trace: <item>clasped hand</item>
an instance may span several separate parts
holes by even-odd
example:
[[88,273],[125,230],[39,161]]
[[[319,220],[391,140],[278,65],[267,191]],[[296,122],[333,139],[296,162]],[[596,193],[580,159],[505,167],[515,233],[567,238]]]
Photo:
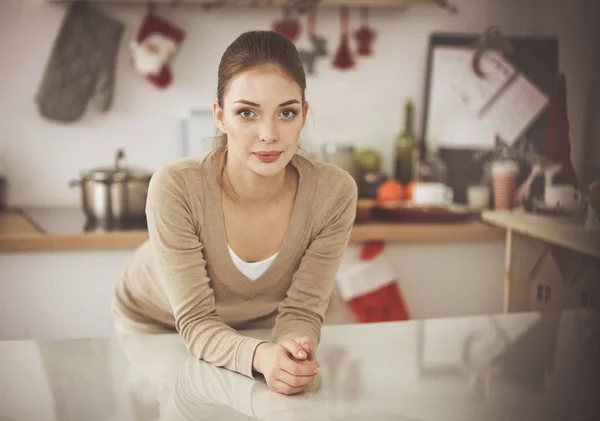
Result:
[[314,358],[314,350],[312,342],[308,337],[293,339],[289,339],[279,344],[266,342],[259,345],[256,349],[253,362],[253,368],[264,375],[268,388],[279,393],[289,395],[299,393],[309,386],[319,371],[319,364]]

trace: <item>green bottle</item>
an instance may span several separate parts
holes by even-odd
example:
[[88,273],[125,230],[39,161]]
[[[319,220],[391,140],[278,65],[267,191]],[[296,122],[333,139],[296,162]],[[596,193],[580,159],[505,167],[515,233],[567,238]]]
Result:
[[395,142],[395,172],[394,177],[403,184],[407,184],[414,179],[415,167],[417,163],[418,147],[413,125],[414,113],[414,106],[411,100],[406,100],[404,115],[405,120],[404,125],[404,131],[397,136]]

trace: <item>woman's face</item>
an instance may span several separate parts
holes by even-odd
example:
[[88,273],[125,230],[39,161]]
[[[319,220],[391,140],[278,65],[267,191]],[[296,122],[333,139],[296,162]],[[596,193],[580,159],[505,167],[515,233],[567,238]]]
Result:
[[231,80],[224,93],[222,109],[216,100],[213,106],[215,122],[221,131],[227,134],[228,142],[228,158],[262,176],[272,176],[282,171],[296,153],[299,136],[305,122],[308,104],[303,102],[301,88],[296,82],[278,67],[273,66],[265,68],[253,69],[239,74]]

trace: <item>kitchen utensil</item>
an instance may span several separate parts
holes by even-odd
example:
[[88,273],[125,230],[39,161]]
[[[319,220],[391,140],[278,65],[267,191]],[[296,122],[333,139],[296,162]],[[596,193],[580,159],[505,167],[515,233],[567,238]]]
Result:
[[145,207],[148,187],[152,174],[144,170],[126,167],[125,163],[126,157],[123,149],[119,149],[116,155],[115,166],[97,168],[82,172],[81,179],[70,181],[71,187],[80,187],[82,191],[82,209],[89,220],[101,220],[127,222],[139,221],[145,219]]
[[472,185],[467,188],[467,200],[469,208],[476,210],[482,210],[488,208],[490,200],[490,190],[488,186],[482,185]]
[[571,185],[569,184],[559,184],[557,185],[550,185],[545,187],[544,202],[546,206],[563,210],[568,212],[578,210],[583,204],[584,198],[581,192]]

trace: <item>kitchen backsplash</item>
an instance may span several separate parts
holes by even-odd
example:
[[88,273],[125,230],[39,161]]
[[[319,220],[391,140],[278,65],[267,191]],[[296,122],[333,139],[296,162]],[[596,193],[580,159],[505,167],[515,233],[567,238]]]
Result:
[[[11,205],[79,206],[80,193],[68,187],[69,180],[77,178],[81,170],[112,164],[118,148],[125,147],[129,164],[152,170],[181,155],[180,120],[189,109],[209,109],[215,94],[217,66],[224,49],[241,32],[251,29],[268,29],[280,15],[279,9],[237,9],[233,7],[207,12],[198,7],[184,6],[177,8],[159,7],[157,12],[186,30],[186,38],[173,64],[174,84],[162,92],[135,73],[131,66],[128,46],[145,12],[142,6],[100,5],[103,11],[124,23],[125,29],[119,51],[113,105],[105,115],[92,103],[84,117],[73,124],[61,124],[44,120],[39,115],[33,100],[65,11],[65,5],[34,0],[3,0],[0,18],[0,144],[1,161],[10,185],[8,201]],[[339,42],[339,16],[335,9],[319,10],[318,31],[328,39],[330,55],[316,64],[316,76],[309,76],[307,95],[311,109],[304,140],[310,148],[323,142],[347,143],[378,148],[384,155],[383,169],[391,170],[391,150],[394,137],[401,127],[402,105],[407,97],[415,98],[417,123],[420,115],[428,39],[430,32],[441,31],[479,33],[490,25],[499,25],[504,33],[550,35],[559,36],[561,69],[569,75],[569,108],[575,167],[583,160],[586,96],[592,69],[585,64],[589,57],[597,57],[600,47],[592,41],[596,25],[588,9],[593,2],[585,0],[570,1],[556,0],[541,2],[534,0],[453,0],[461,9],[456,18],[435,7],[371,10],[369,23],[377,32],[373,57],[358,60],[356,69],[344,73],[331,67],[332,55]],[[353,9],[350,21],[351,29],[359,25],[359,14]]]

